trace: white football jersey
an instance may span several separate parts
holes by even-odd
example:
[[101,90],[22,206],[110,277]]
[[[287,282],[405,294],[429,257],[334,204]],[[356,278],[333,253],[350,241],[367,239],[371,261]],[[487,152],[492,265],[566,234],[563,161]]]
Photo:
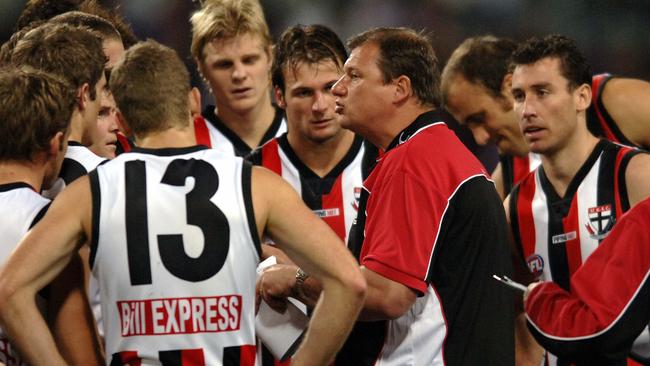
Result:
[[[22,238],[33,225],[40,219],[47,209],[51,200],[41,197],[30,185],[20,182],[15,183],[5,184],[0,185],[0,218],[0,234],[0,264],[4,264]],[[13,365],[23,365],[23,363],[13,349],[1,327],[0,330],[0,364]],[[43,309],[43,299],[37,296],[37,302],[42,311]]]
[[105,335],[107,362],[123,363],[138,362],[142,365],[176,364],[209,365],[253,365],[255,361],[254,311],[256,268],[259,261],[260,247],[251,200],[251,167],[240,158],[225,157],[220,152],[202,147],[176,149],[136,149],[100,166],[90,176],[93,199],[93,233],[90,262],[99,284]]

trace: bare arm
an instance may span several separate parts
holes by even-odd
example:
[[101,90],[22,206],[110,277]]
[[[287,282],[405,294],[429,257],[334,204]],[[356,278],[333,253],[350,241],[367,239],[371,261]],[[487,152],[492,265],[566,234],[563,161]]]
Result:
[[630,160],[625,173],[626,179],[626,183],[630,207],[632,207],[643,200],[650,195],[650,154],[638,154],[630,159]]
[[104,361],[98,335],[96,331],[95,320],[89,305],[84,278],[82,259],[78,255],[73,257],[71,262],[57,278],[50,285],[50,296],[48,300],[48,321],[58,348],[67,362],[74,365],[102,365]]
[[408,311],[416,299],[416,292],[412,289],[400,283],[389,279],[367,268],[362,267],[362,271],[368,284],[367,298],[360,316],[360,320],[369,321],[395,319],[401,316]]
[[[35,296],[38,291],[56,278],[74,257],[90,231],[91,203],[90,189],[87,177],[81,177],[64,190],[54,202],[43,219],[25,236],[0,273],[0,321],[14,344],[30,365],[64,365],[65,361],[58,352],[55,342],[45,321],[36,307]],[[84,352],[78,346],[75,352]]]
[[650,83],[642,80],[621,78],[614,78],[607,82],[603,91],[602,98],[603,103],[607,111],[614,120],[621,131],[631,142],[650,150],[650,102]]
[[266,232],[291,259],[308,273],[321,282],[323,290],[312,315],[308,331],[301,346],[292,361],[292,365],[327,365],[338,351],[352,328],[364,300],[366,288],[366,284],[355,260],[334,232],[307,208],[292,188],[278,176],[263,168],[254,167],[252,177],[252,192],[254,208],[258,229],[266,228]]

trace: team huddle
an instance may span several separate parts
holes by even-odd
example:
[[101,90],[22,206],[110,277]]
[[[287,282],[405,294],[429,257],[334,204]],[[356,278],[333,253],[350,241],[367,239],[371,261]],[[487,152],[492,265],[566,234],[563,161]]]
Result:
[[[174,50],[153,40],[139,41],[117,11],[90,0],[68,2],[29,0],[10,39],[0,48],[0,197],[0,365],[450,365],[633,365],[650,363],[650,199],[650,109],[650,83],[606,74],[594,75],[573,39],[554,34],[518,43],[486,35],[465,40],[442,69],[427,34],[407,28],[381,27],[359,33],[344,43],[331,28],[320,25],[294,25],[273,40],[258,0],[205,0],[191,16],[191,54],[216,103],[203,107],[198,89],[190,84],[189,71]],[[256,315],[262,303],[283,314],[295,299],[304,304],[310,321],[297,346],[283,357],[273,352],[256,331]],[[489,172],[447,125],[452,122],[444,110],[469,129],[478,145],[497,146],[501,158],[494,172]],[[510,277],[528,287],[523,294],[493,280],[493,275]],[[259,263],[271,257],[275,264],[258,271]]]

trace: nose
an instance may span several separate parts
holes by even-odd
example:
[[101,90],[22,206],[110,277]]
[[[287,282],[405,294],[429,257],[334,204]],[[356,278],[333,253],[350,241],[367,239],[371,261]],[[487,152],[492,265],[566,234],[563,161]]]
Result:
[[527,119],[536,115],[536,109],[534,108],[534,104],[531,99],[532,98],[524,98],[526,99],[522,100],[516,108],[518,107],[519,113],[518,113],[522,119]]
[[470,127],[471,132],[477,145],[482,146],[484,146],[488,144],[490,140],[490,135],[488,131],[484,128],[479,126],[472,126],[474,127]]
[[246,69],[244,65],[242,63],[236,62],[233,66],[232,79],[235,80],[243,80],[246,76]]
[[317,91],[314,95],[314,100],[312,106],[312,111],[315,112],[323,112],[327,109],[328,105],[327,100],[327,96],[326,94],[319,91]]
[[109,131],[115,133],[119,132],[119,124],[116,110],[112,108],[110,114],[109,118],[110,122],[109,127]]
[[345,95],[347,91],[345,86],[344,85],[346,79],[346,75],[344,75],[340,77],[340,78],[332,87],[332,94],[338,97],[341,97]]

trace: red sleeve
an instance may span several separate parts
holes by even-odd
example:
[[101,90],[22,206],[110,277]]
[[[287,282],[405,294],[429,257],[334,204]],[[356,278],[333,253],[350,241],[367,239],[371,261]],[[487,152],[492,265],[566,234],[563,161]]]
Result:
[[648,323],[650,303],[650,232],[647,227],[650,222],[650,200],[646,200],[622,218],[609,235],[571,278],[572,293],[568,293],[555,284],[550,282],[539,285],[530,294],[525,306],[529,327],[538,341],[547,349],[557,355],[577,359],[596,355],[625,353],[636,337]]
[[367,210],[366,234],[360,260],[361,264],[380,275],[423,293],[427,290],[426,276],[434,245],[445,206],[441,204],[441,196],[429,189],[416,178],[403,172],[396,172],[379,187],[373,189]]

